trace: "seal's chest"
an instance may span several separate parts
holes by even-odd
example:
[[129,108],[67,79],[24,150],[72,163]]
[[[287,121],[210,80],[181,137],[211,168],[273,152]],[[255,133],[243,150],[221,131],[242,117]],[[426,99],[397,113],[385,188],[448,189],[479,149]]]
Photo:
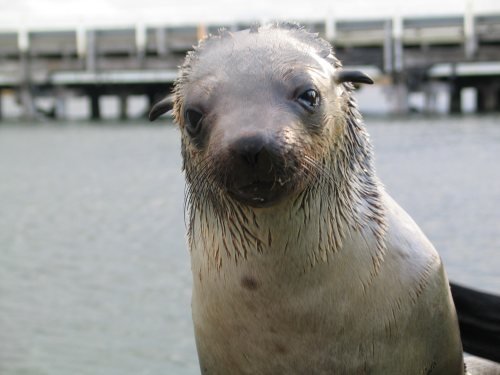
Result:
[[[335,285],[323,277],[324,285],[316,285],[323,267],[316,269],[314,273],[297,276],[294,280],[278,281],[275,274],[257,274],[254,265],[239,265],[238,272],[202,277],[202,281],[195,281],[193,300],[193,313],[198,349],[202,366],[212,369],[213,374],[228,368],[240,368],[235,373],[271,374],[288,373],[310,373],[311,368],[322,369],[327,373],[336,367],[334,358],[345,358],[346,353],[354,353],[348,362],[351,370],[366,367],[372,352],[371,344],[365,348],[363,342],[367,342],[364,322],[356,321],[356,316],[351,313],[344,298],[337,297],[331,286]],[[359,298],[353,293],[352,300]]]
[[[305,303],[301,295],[297,297],[267,293],[257,286],[253,280],[247,279],[240,293],[234,291],[229,299],[227,292],[224,296],[214,291],[208,299],[194,295],[193,312],[198,350],[202,369],[208,369],[207,373],[223,373],[229,368],[235,373],[269,374],[294,373],[303,374],[310,373],[311,368],[317,369],[319,373],[329,373],[336,367],[334,358],[345,357],[345,351],[359,354],[360,346],[352,341],[348,339],[343,330],[336,322],[344,321],[334,319],[330,316],[323,316],[321,312],[329,310],[317,306],[313,303]],[[365,356],[350,359],[350,366],[355,369],[366,366]]]

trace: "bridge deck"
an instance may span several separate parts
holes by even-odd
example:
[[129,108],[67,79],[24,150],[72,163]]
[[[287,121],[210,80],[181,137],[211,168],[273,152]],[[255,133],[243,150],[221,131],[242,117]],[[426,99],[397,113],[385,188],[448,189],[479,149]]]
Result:
[[[222,27],[231,30],[245,29],[251,25],[236,23],[232,25],[209,25],[113,27],[86,30],[79,27],[72,30],[0,30],[0,89],[12,89],[18,92],[26,112],[30,114],[34,95],[52,95],[60,89],[76,89],[85,95],[98,95],[112,92],[118,84],[133,93],[142,92],[153,98],[168,90],[177,75],[176,71],[186,53],[204,35],[215,32]],[[341,20],[311,21],[303,25],[332,42],[339,58],[347,65],[371,66],[375,76],[385,75],[395,84],[402,84],[406,79],[410,91],[421,86],[426,80],[451,78],[479,75],[489,75],[500,80],[500,73],[496,67],[500,60],[500,15],[478,15],[466,14],[462,17],[454,15],[428,18],[401,18],[349,21]]]

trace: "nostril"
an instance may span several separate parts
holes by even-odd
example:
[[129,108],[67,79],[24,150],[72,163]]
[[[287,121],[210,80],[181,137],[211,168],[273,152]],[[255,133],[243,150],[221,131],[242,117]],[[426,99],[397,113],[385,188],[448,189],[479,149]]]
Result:
[[260,155],[264,148],[264,144],[260,146],[256,147],[245,147],[245,149],[241,151],[241,156],[246,163],[250,166],[252,167],[256,167],[259,161]]

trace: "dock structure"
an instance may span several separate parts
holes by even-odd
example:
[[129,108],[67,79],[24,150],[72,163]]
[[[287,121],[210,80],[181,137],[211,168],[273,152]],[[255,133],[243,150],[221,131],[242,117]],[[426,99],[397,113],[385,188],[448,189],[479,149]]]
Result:
[[[221,27],[234,31],[247,28],[252,24],[236,23],[228,25],[147,26],[142,24],[129,27],[51,30],[0,30],[0,120],[2,116],[2,98],[9,94],[19,106],[21,115],[29,119],[41,115],[63,118],[67,115],[67,103],[70,98],[81,97],[86,102],[88,118],[99,119],[102,115],[101,97],[115,97],[118,104],[118,115],[123,118],[129,117],[129,100],[131,96],[142,96],[147,103],[147,107],[170,92],[185,53],[202,37],[208,33],[216,33]],[[434,111],[437,92],[447,93],[449,112],[462,112],[464,93],[474,98],[476,112],[500,111],[500,15],[474,15],[470,12],[462,16],[447,16],[428,18],[410,18],[394,17],[389,19],[345,20],[330,18],[316,22],[304,22],[304,26],[332,43],[339,58],[347,65],[362,66],[372,72],[376,80],[394,90],[397,100],[393,111],[402,113],[411,110],[408,98],[413,93],[421,93],[425,98],[423,111]],[[38,103],[44,100],[49,104],[44,107]]]

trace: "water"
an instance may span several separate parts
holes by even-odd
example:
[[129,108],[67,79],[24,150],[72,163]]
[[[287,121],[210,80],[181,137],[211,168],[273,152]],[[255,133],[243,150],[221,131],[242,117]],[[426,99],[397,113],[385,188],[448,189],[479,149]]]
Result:
[[[3,123],[0,127],[0,375],[131,374],[198,374],[190,311],[190,268],[185,243],[183,209],[183,177],[180,171],[179,133],[174,127],[122,124],[68,124],[28,126]],[[377,169],[388,190],[411,214],[439,249],[451,280],[500,294],[500,167],[500,126],[498,117],[464,118],[397,120],[368,119],[367,123],[375,145]]]

